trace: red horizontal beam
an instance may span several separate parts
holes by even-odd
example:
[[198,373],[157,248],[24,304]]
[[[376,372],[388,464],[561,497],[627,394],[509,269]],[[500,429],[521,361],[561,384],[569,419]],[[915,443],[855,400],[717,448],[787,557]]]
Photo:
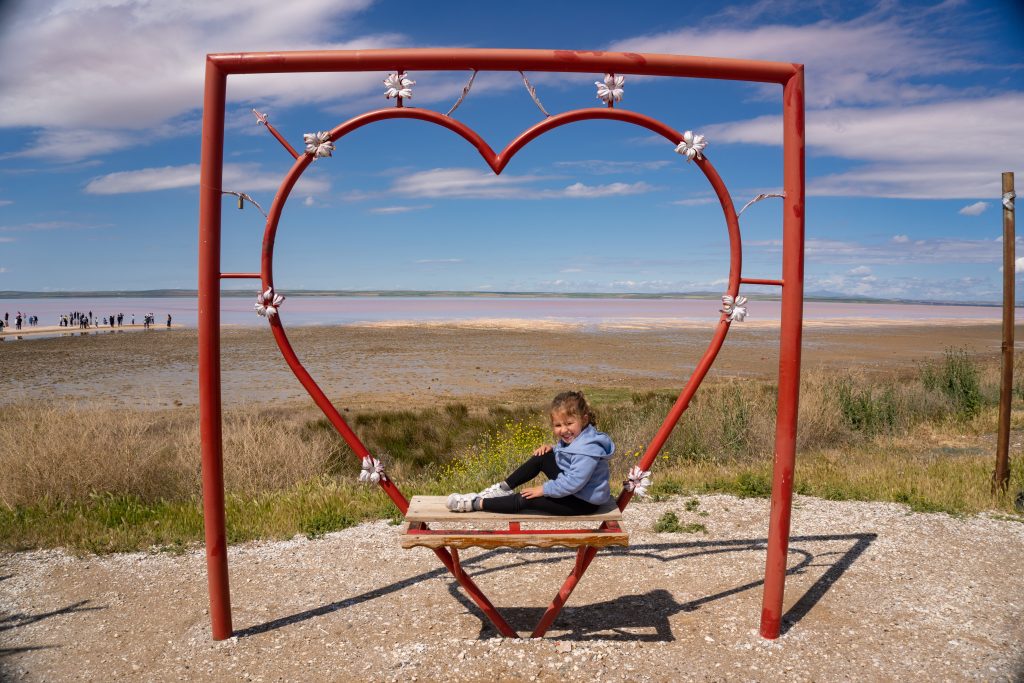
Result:
[[792,63],[674,55],[595,51],[497,49],[473,49],[417,48],[402,50],[295,51],[209,54],[208,61],[224,74],[323,72],[442,70],[536,71],[632,74],[785,83],[799,70],[800,66]]
[[221,273],[220,276],[221,279],[260,279],[262,274],[258,273]]
[[784,280],[775,279],[744,278],[743,278],[741,278],[741,284],[764,285],[784,286]]

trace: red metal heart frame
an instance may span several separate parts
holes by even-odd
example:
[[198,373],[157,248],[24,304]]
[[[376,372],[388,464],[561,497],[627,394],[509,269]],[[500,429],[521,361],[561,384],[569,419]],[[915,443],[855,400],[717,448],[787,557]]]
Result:
[[[662,136],[674,145],[683,139],[683,135],[660,121],[638,113],[608,108],[590,108],[571,111],[547,118],[522,133],[497,154],[473,129],[461,122],[435,111],[402,107],[371,111],[348,120],[330,131],[330,141],[334,142],[357,129],[375,122],[390,119],[416,119],[437,124],[452,131],[474,146],[495,174],[500,174],[516,153],[537,137],[561,126],[580,121],[600,119],[620,121],[644,127]],[[360,459],[371,455],[297,357],[287,336],[279,313],[269,318],[274,337],[288,365],[321,410]],[[637,466],[642,470],[649,470],[665,442],[713,363],[723,343],[730,325],[727,315],[723,313],[707,348],[658,434],[648,447]],[[314,159],[313,154],[301,154],[286,175],[269,210],[262,246],[261,275],[263,290],[273,288],[273,259],[275,240],[283,208],[295,184]],[[740,286],[742,259],[741,239],[736,211],[723,181],[707,158],[699,155],[694,161],[708,179],[720,202],[727,226],[730,248],[730,269],[726,294],[736,297]],[[403,514],[408,510],[408,501],[389,476],[378,483]],[[633,495],[625,487],[618,497],[618,507],[623,510]]]

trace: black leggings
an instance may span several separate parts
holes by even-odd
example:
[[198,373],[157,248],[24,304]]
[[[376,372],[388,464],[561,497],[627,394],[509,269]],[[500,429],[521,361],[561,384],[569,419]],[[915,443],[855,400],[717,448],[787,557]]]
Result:
[[[516,492],[511,495],[482,499],[482,510],[489,512],[512,514],[527,510],[534,510],[556,515],[583,515],[595,513],[599,506],[572,495],[560,498],[541,497],[529,499]],[[532,456],[506,478],[505,482],[512,490],[532,480],[542,472],[552,481],[563,473],[555,461],[554,451],[550,451],[542,456]]]

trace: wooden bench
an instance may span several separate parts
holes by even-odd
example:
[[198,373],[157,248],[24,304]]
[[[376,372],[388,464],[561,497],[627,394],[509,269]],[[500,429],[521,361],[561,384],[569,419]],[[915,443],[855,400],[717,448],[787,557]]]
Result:
[[[410,502],[405,517],[408,525],[401,538],[402,548],[426,547],[434,550],[465,590],[502,634],[508,637],[519,637],[462,568],[458,550],[475,547],[491,549],[504,547],[519,548],[531,546],[546,548],[560,546],[578,548],[574,568],[533,632],[532,637],[541,637],[553,622],[600,547],[613,546],[628,546],[628,535],[619,525],[623,515],[613,500],[591,515],[557,516],[531,511],[514,515],[485,512],[456,513],[447,509],[447,496],[414,496]],[[482,523],[505,525],[504,529],[431,529],[429,524],[456,523],[475,525]],[[579,523],[599,523],[596,528],[521,528],[525,525]]]
[[[556,516],[530,511],[514,515],[486,512],[457,513],[447,509],[445,496],[414,496],[405,517],[409,525],[401,540],[402,548],[424,547],[431,548],[446,547],[462,549],[473,547],[489,548],[534,546],[539,547],[628,546],[628,534],[618,526],[623,515],[614,502],[610,502],[591,515]],[[507,524],[507,529],[434,530],[427,527],[429,523],[456,522],[474,524],[482,522]],[[564,524],[568,522],[600,522],[598,529],[521,529],[524,523],[555,523]]]

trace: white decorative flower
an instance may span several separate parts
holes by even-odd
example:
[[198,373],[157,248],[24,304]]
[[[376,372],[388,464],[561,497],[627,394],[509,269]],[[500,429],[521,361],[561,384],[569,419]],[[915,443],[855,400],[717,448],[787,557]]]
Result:
[[730,295],[722,295],[722,307],[721,312],[727,314],[729,322],[742,322],[747,315],[747,309],[745,305],[747,302],[747,298],[742,296],[738,296],[734,298]]
[[607,104],[611,101],[619,102],[623,99],[624,87],[624,76],[614,76],[610,74],[606,74],[603,82],[595,82],[597,89],[597,97]]
[[384,472],[384,466],[379,460],[370,456],[365,456],[362,460],[361,470],[358,478],[360,482],[367,483],[377,483],[387,478]]
[[334,143],[329,140],[331,134],[326,131],[321,131],[314,133],[308,133],[304,134],[304,140],[307,154],[312,154],[314,158],[321,157],[330,157],[335,147]]
[[264,292],[258,294],[255,309],[258,315],[270,318],[277,316],[278,308],[286,298],[282,295],[276,294],[271,286]]
[[703,151],[707,145],[706,139],[703,135],[695,134],[691,131],[686,131],[683,136],[683,140],[679,143],[675,149],[676,153],[686,156],[688,162],[696,158],[703,158]]
[[403,74],[395,73],[391,73],[383,82],[386,88],[385,98],[389,99],[397,97],[408,98],[412,98],[412,92],[411,87],[417,83]]
[[637,466],[633,466],[629,472],[625,485],[626,491],[633,491],[635,495],[642,497],[647,494],[647,489],[652,485],[651,472],[642,470]]

